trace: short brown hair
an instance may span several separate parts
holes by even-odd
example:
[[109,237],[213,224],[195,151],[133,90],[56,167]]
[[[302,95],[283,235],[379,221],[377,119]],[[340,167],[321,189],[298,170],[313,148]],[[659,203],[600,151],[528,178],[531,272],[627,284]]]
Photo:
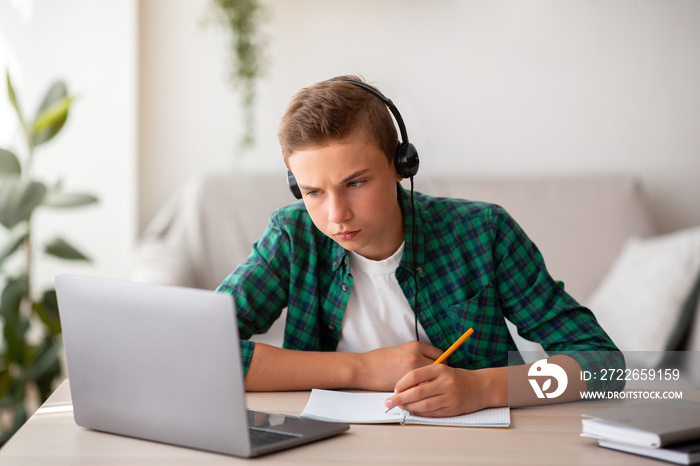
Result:
[[293,97],[282,118],[278,135],[285,163],[294,151],[334,141],[341,141],[358,131],[362,132],[385,153],[389,161],[393,161],[398,143],[397,131],[387,106],[376,96],[369,91],[341,79],[348,79],[365,82],[361,77],[348,75],[317,83],[307,88],[302,89]]

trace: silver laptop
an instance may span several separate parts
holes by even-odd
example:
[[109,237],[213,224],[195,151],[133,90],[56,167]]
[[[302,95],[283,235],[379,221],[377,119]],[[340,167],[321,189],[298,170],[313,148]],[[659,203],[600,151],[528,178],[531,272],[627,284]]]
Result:
[[78,425],[91,429],[242,457],[253,457],[326,438],[347,430],[350,426],[246,410],[235,306],[231,295],[202,290],[60,275],[55,279],[75,420]]

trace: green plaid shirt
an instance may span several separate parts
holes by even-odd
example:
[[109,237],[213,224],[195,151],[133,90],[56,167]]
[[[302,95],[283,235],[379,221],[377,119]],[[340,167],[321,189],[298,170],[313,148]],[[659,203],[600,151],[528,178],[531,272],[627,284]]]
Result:
[[[404,214],[406,245],[396,275],[401,288],[434,346],[445,350],[470,326],[476,333],[449,358],[450,366],[471,369],[509,365],[509,352],[518,351],[505,325],[504,316],[514,323],[523,337],[541,343],[548,354],[563,353],[574,356],[584,370],[624,368],[624,361],[615,346],[598,324],[591,312],[577,303],[547,271],[541,253],[503,208],[490,204],[415,194],[415,219],[410,213],[410,195],[399,185],[399,200]],[[254,334],[265,333],[287,306],[288,310],[283,344],[285,348],[310,351],[333,351],[337,348],[343,316],[354,283],[346,251],[315,227],[301,200],[275,212],[263,236],[254,245],[250,257],[227,277],[217,290],[233,294],[237,307],[244,371],[248,369],[254,346],[248,339]],[[601,382],[589,381],[589,390],[615,389]],[[414,302],[414,263],[418,285],[417,306]],[[414,220],[416,237],[412,238]]]

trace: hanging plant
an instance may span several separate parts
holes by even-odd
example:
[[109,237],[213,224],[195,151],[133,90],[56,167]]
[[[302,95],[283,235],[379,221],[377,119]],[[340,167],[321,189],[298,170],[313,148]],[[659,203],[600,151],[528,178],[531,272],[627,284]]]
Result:
[[[0,148],[0,232],[0,242],[0,283],[0,325],[2,332],[0,343],[0,446],[27,420],[29,412],[28,408],[46,400],[53,389],[54,382],[60,379],[61,330],[55,291],[51,289],[37,292],[33,289],[32,272],[34,263],[32,221],[35,211],[40,208],[72,208],[96,203],[97,198],[89,194],[64,191],[60,182],[48,185],[32,176],[32,167],[36,148],[53,139],[64,126],[74,98],[68,94],[65,84],[59,81],[50,86],[32,121],[25,118],[14,90],[10,75],[6,73],[9,102],[14,109],[25,138],[23,157],[18,157],[13,151]],[[64,238],[55,237],[43,245],[43,253],[65,260],[89,261],[88,257]]]
[[242,148],[249,148],[254,142],[255,125],[254,116],[254,106],[256,98],[256,81],[264,73],[264,57],[265,39],[260,31],[260,26],[266,18],[265,10],[258,0],[213,0],[217,21],[231,33],[230,52],[231,68],[230,79],[234,86],[240,91],[244,125],[243,136],[241,142]]

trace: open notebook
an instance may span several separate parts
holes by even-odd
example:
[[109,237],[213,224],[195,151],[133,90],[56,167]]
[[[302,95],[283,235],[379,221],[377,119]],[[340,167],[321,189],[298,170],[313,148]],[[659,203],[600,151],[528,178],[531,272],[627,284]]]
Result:
[[301,417],[325,421],[358,424],[395,423],[441,426],[508,428],[510,424],[510,411],[508,407],[486,409],[473,413],[451,417],[433,418],[416,416],[397,407],[387,412],[383,401],[394,393],[373,392],[353,393],[328,390],[313,389]]

